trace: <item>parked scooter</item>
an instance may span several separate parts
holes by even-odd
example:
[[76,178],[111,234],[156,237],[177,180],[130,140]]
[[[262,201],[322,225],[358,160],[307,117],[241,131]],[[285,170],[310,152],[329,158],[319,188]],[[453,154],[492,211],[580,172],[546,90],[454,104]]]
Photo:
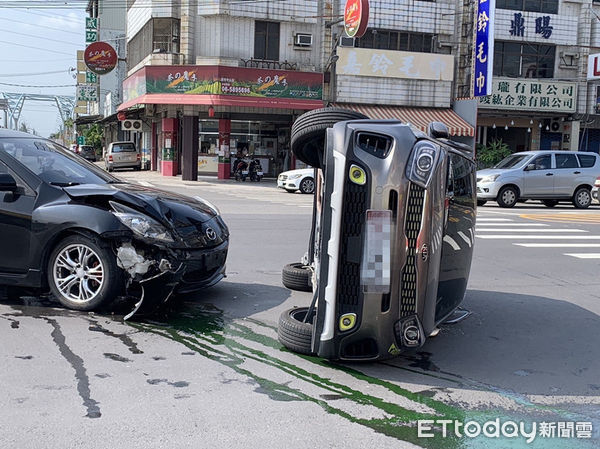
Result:
[[255,158],[250,161],[248,169],[249,173],[250,180],[253,181],[260,182],[260,181],[264,175],[261,163],[259,159]]

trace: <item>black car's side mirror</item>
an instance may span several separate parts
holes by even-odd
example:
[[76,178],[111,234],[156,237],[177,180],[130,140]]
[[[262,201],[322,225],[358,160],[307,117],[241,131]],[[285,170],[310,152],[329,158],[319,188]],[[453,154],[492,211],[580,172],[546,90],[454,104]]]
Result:
[[428,133],[430,137],[435,138],[448,138],[449,136],[449,131],[447,127],[444,123],[438,122],[431,122],[429,125],[428,129]]
[[0,173],[0,192],[17,192],[18,188],[17,184],[14,178],[11,174],[7,173]]
[[525,167],[524,171],[530,171],[535,170],[535,164],[529,164]]

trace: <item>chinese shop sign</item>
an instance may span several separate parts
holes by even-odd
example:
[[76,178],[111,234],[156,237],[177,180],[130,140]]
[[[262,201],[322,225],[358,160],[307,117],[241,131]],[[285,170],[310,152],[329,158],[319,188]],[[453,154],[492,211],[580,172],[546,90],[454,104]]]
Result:
[[322,100],[322,74],[309,72],[242,68],[238,67],[214,66],[149,66],[136,73],[124,81],[124,93],[127,101],[144,94],[167,93],[193,95],[220,95],[271,98],[290,98],[295,99]]
[[112,71],[115,67],[117,63],[117,54],[114,48],[106,42],[94,42],[87,47],[84,52],[84,60],[89,70],[99,75],[104,75]]
[[496,78],[493,82],[491,95],[479,98],[479,108],[506,109],[522,111],[575,112],[577,89],[576,83],[566,82],[559,82],[506,78]]
[[476,38],[474,50],[473,96],[477,97],[489,95],[491,90],[493,65],[494,43],[494,26],[495,0],[477,0],[475,27],[476,31]]
[[[544,39],[548,39],[551,37],[553,30],[553,26],[550,24],[551,20],[551,16],[540,16],[535,19],[535,33],[541,35]],[[520,37],[524,37],[526,24],[522,13],[514,13],[514,17],[511,21],[510,29],[509,31],[511,36]]]
[[83,85],[79,85],[77,88],[77,101],[94,102],[98,102],[98,90],[96,86]]
[[345,5],[344,16],[344,28],[347,36],[359,38],[365,34],[367,28],[369,16],[369,4],[368,0],[347,0]]

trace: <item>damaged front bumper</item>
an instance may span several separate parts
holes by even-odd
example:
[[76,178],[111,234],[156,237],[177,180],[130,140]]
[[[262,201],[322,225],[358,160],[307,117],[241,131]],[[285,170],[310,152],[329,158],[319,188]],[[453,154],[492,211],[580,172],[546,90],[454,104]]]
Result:
[[139,298],[132,311],[125,316],[125,320],[130,319],[134,314],[139,316],[152,314],[162,306],[175,294],[183,294],[193,292],[214,285],[225,277],[225,264],[228,248],[228,240],[215,247],[200,249],[176,249],[165,247],[159,247],[134,240],[119,243],[116,249],[117,265],[126,272],[128,277],[126,287],[127,295]]

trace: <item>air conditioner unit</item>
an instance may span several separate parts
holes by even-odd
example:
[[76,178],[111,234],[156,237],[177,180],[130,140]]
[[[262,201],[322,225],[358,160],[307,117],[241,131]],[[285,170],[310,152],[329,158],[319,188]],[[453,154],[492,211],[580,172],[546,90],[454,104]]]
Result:
[[295,46],[304,47],[308,47],[312,46],[313,42],[313,38],[312,34],[298,33],[294,36],[294,44]]
[[135,120],[127,119],[123,121],[122,122],[122,130],[129,131],[141,131],[142,127],[142,121],[140,120]]
[[354,47],[355,45],[355,38],[351,37],[343,36],[340,39],[340,46],[343,47]]

